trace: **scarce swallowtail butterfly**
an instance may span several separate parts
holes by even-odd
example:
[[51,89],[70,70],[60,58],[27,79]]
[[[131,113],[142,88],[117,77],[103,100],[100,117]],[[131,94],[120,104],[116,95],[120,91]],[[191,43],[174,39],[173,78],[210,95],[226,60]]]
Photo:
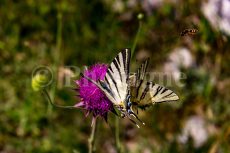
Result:
[[104,80],[95,81],[88,77],[81,74],[81,75],[101,89],[108,98],[113,104],[120,112],[122,117],[127,117],[135,124],[139,127],[139,125],[134,121],[132,117],[136,118],[140,123],[144,124],[138,117],[134,112],[132,108],[134,107],[139,108],[144,108],[150,106],[154,103],[166,102],[171,101],[175,101],[180,98],[171,90],[159,85],[152,82],[146,81],[144,80],[146,71],[148,64],[148,59],[143,63],[134,75],[129,75],[130,69],[130,61],[131,53],[130,49],[124,49],[114,58],[112,62],[109,66]]

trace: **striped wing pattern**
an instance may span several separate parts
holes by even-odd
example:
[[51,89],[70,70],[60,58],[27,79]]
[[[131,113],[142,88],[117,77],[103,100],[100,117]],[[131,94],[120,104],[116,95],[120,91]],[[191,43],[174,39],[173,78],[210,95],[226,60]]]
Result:
[[125,49],[117,55],[112,62],[108,68],[105,78],[104,82],[108,87],[111,93],[109,94],[112,96],[112,100],[111,101],[116,105],[121,105],[121,103],[125,101],[129,89],[128,88],[129,70],[130,64],[130,56],[131,54],[130,49]]
[[142,84],[145,77],[146,71],[148,65],[149,59],[147,59],[144,63],[143,62],[139,68],[138,68],[136,73],[134,74],[136,75],[130,76],[130,78],[131,84],[130,82],[131,87],[131,91],[132,97],[135,97],[135,99],[138,95],[138,91],[141,86],[141,84]]
[[142,63],[140,67],[135,74],[136,75],[130,76],[131,86],[131,101],[135,103],[133,104],[139,106],[137,107],[142,107],[149,106],[153,103],[156,103],[165,102],[178,100],[179,98],[173,91],[157,84],[155,84],[152,82],[144,81],[149,59],[148,59],[143,63]]
[[127,96],[127,94],[129,90],[128,83],[129,77],[129,73],[130,57],[131,53],[130,49],[125,49],[119,53],[114,59],[108,68],[106,73],[105,78],[102,82],[102,80],[97,81],[97,82],[86,76],[82,76],[84,77],[91,82],[101,89],[112,103],[117,106],[120,105],[125,106],[124,102]]
[[148,106],[153,103],[167,102],[179,100],[179,97],[171,90],[157,84],[155,84],[152,82],[144,82],[139,89],[138,92],[139,93],[135,100],[135,103],[139,106],[137,107]]

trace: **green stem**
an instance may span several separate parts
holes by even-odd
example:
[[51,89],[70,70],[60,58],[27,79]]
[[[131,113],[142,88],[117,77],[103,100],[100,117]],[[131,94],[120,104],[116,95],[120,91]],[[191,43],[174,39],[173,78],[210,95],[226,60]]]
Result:
[[47,90],[45,89],[43,89],[42,92],[47,98],[48,102],[49,102],[49,106],[53,107],[51,106],[55,107],[62,108],[70,109],[74,109],[76,107],[72,106],[64,106],[58,105],[54,103],[53,102]]
[[121,147],[119,135],[120,134],[119,127],[119,117],[116,116],[115,119],[115,135],[116,145],[117,153],[120,153],[121,151]]
[[[62,40],[62,12],[60,8],[60,6],[58,6],[57,11],[58,9],[57,18],[57,25],[56,42],[56,50],[54,58],[54,64],[53,69],[55,78],[56,77],[58,77],[58,69],[60,62],[60,56]],[[48,92],[45,88],[42,92],[47,98],[49,103],[48,110],[48,114],[51,114],[52,110],[52,106],[60,108],[67,108],[72,109],[75,107],[73,106],[62,106],[54,104],[53,102],[55,98],[57,83],[57,81],[56,80],[51,90],[51,92],[50,96]]]
[[136,47],[139,35],[141,30],[142,24],[142,23],[143,22],[139,21],[138,31],[137,32],[132,46],[131,51],[131,59],[133,57]]
[[62,13],[59,9],[57,16],[57,27],[56,42],[56,46],[57,52],[55,61],[55,65],[59,65],[60,61],[59,63],[60,59],[60,55],[62,40]]
[[[56,53],[54,57],[55,57],[54,60],[54,64],[53,69],[54,75],[57,79],[58,75],[58,69],[60,62],[60,55],[62,40],[62,12],[60,8],[56,8],[58,9],[57,20],[57,25],[56,42]],[[54,84],[52,88],[51,89],[51,96],[49,96],[50,100],[49,99],[50,103],[50,104],[54,101],[56,92],[57,83],[58,82],[54,80]],[[52,112],[52,105],[48,105],[48,114],[51,114]]]
[[95,138],[95,134],[97,123],[97,118],[94,118],[94,120],[92,124],[91,134],[88,140],[88,149],[89,147],[88,153],[93,153],[94,149]]

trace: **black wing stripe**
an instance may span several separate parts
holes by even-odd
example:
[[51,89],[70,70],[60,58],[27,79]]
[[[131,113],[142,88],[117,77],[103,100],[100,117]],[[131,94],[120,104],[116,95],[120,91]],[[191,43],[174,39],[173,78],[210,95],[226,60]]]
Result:
[[136,78],[135,83],[135,87],[139,87],[138,86],[140,75],[140,70],[138,68],[137,71],[135,74]]
[[[164,97],[170,98],[167,96],[169,96],[175,92],[171,92],[171,93],[165,96]],[[175,96],[170,96],[173,97]]]
[[124,70],[127,75],[127,71],[126,64],[127,66],[126,57],[126,51],[125,49],[122,53],[122,59],[120,60],[123,60],[124,66]]
[[176,96],[174,94],[173,96],[165,97],[166,98],[171,98]]
[[140,88],[143,82],[143,80],[140,80],[140,83],[137,88],[136,93],[136,99],[138,97]]
[[146,86],[140,98],[140,100],[144,99],[146,95],[149,90],[149,88],[150,82],[147,82]]
[[160,91],[163,87],[159,86],[158,85],[156,92],[153,97],[155,97]]
[[128,54],[127,59],[127,78],[129,78],[130,68],[130,60],[131,54],[130,49],[126,50],[128,51],[127,54]]
[[127,59],[127,54],[125,49],[122,53],[123,60],[122,58],[123,62],[124,64],[125,62],[124,66],[126,74],[127,74],[127,61],[126,57]]
[[108,85],[110,89],[112,89],[107,77],[108,76],[105,76],[105,80],[107,85]]
[[130,61],[131,52],[130,54],[130,49],[126,49],[122,52],[123,62],[124,64],[125,62],[124,66],[127,77],[126,79],[130,78],[129,77],[129,73]]
[[119,73],[120,79],[122,83],[122,78],[120,68],[119,70],[119,66],[117,62],[117,59],[114,59],[112,63],[113,63]]
[[117,85],[117,84],[114,79],[110,72],[107,72],[111,79],[115,87],[120,98],[121,98]]
[[125,82],[128,76],[127,77],[126,66],[126,58],[125,60],[126,56],[126,50],[122,50],[124,51],[120,52],[116,58],[119,59],[120,63],[119,69],[121,73],[122,81],[123,83],[127,83]]
[[138,78],[137,76],[138,81],[140,81],[141,73],[141,68],[138,68],[137,72],[138,76],[137,74]]
[[144,79],[148,65],[149,61],[149,58],[146,60],[145,61],[141,66],[142,70],[141,68],[141,78],[140,79],[144,80]]
[[136,74],[134,75],[136,76],[135,83],[135,85],[136,89],[139,85],[142,79],[143,80],[144,80],[147,68],[148,64],[149,58],[146,60],[145,61],[145,62],[141,64],[141,65],[137,70]]
[[171,102],[178,101],[176,100],[162,100],[164,101],[155,102],[158,103]]
[[110,65],[108,69],[112,72],[114,73],[111,67]]
[[102,88],[106,90],[108,94],[109,92],[110,96],[114,97],[112,98],[115,99],[114,96],[113,92],[110,90],[112,88],[109,89],[106,84],[102,82],[99,80],[99,82]]
[[144,62],[146,63],[141,64],[141,66],[142,67],[138,68],[136,78],[137,78],[135,83],[136,89],[137,87],[136,94],[136,98],[137,98],[139,94],[139,90],[143,82],[145,75],[148,64],[148,59]]
[[118,54],[116,58],[115,58],[117,61],[119,65],[121,65],[120,62],[119,56]]
[[169,90],[166,88],[163,90],[162,90],[161,94],[165,93],[165,92]]

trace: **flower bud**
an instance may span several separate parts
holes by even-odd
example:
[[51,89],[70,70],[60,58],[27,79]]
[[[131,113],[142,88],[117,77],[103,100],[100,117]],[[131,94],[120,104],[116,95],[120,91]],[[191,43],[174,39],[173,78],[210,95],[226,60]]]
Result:
[[144,18],[144,14],[143,13],[139,13],[137,16],[138,20],[142,20]]
[[32,79],[32,84],[31,82],[32,88],[34,91],[39,91],[46,87],[48,83],[49,82],[47,77],[45,77],[47,76],[42,74],[39,74],[35,75]]

